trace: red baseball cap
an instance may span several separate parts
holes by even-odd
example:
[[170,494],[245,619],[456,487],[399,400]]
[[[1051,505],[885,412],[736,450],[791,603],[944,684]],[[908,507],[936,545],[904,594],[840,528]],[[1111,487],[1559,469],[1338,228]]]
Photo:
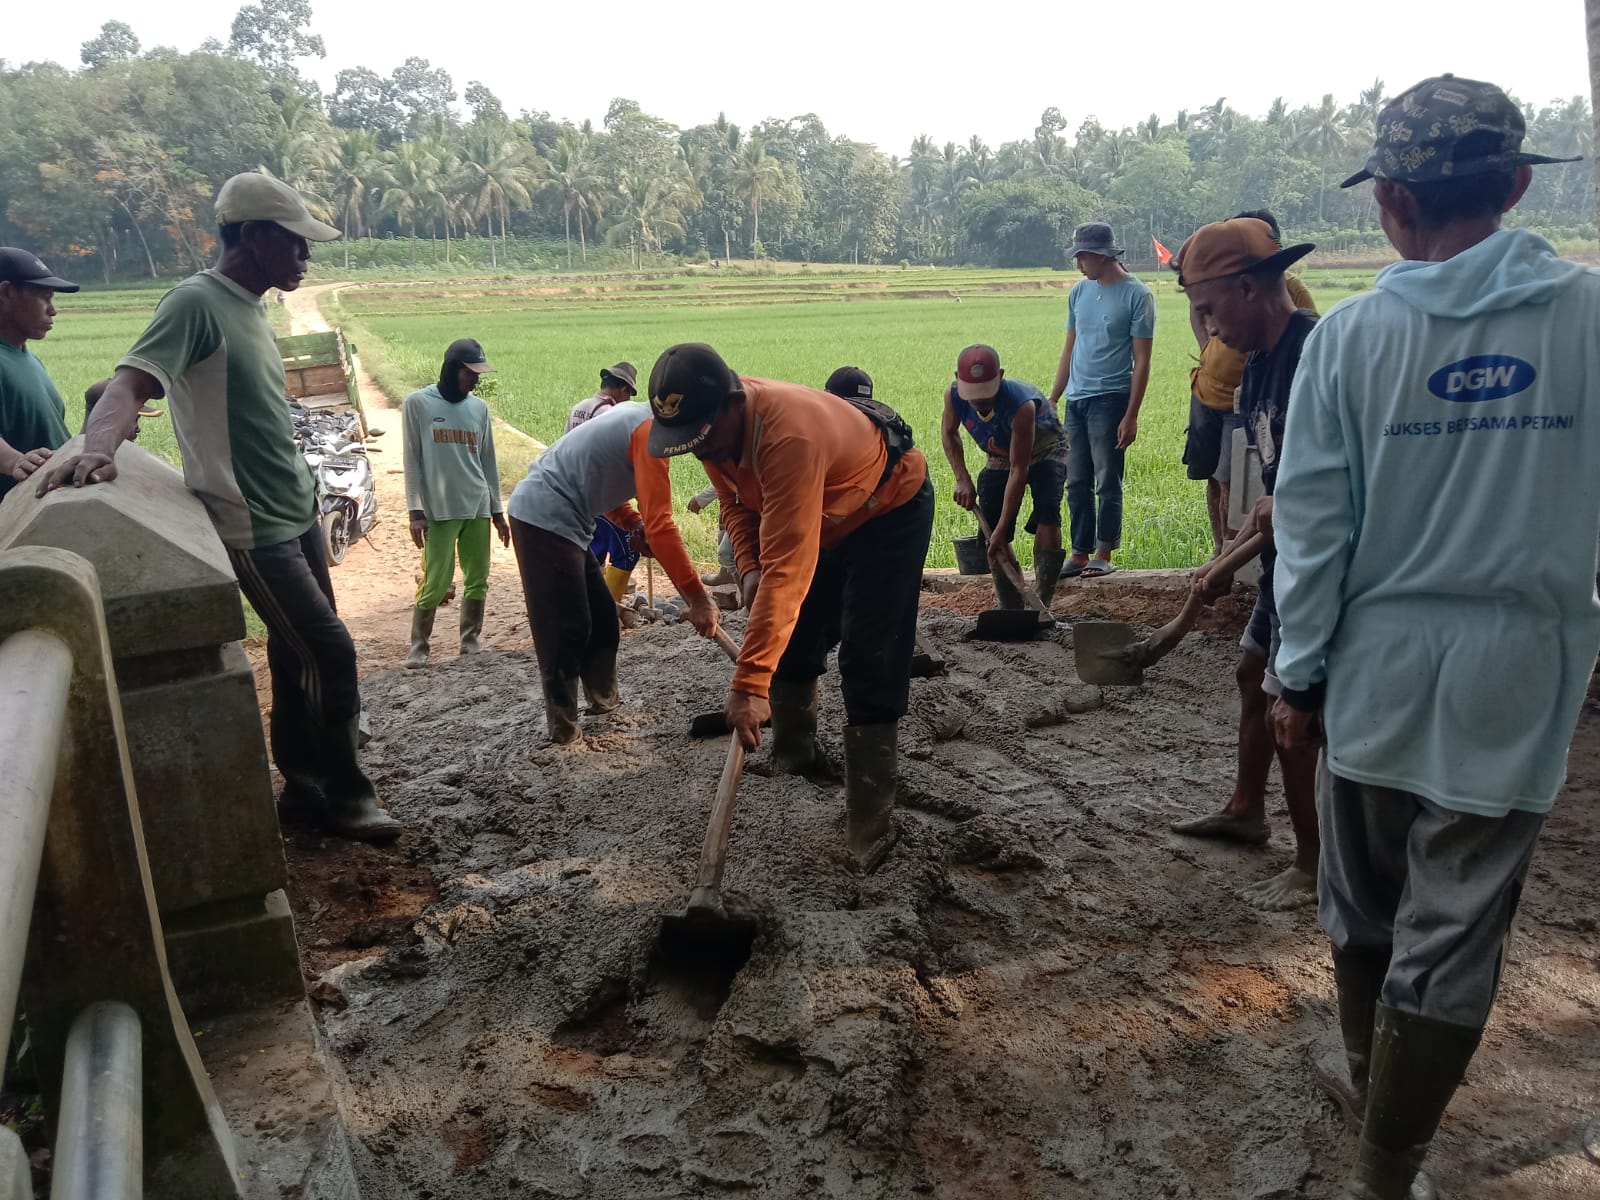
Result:
[[958,357],[956,386],[958,397],[970,403],[985,401],[994,398],[1000,387],[1003,373],[997,351],[985,344],[974,344],[964,349]]

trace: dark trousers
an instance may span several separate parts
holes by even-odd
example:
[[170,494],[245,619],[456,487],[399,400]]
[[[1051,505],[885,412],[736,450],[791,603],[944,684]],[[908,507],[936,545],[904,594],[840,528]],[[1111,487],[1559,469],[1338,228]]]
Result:
[[589,548],[512,517],[510,525],[531,631],[543,679],[576,679],[585,666],[603,652],[615,652],[621,640],[615,602],[604,582],[598,560]]
[[922,573],[931,537],[935,504],[931,484],[926,479],[918,493],[905,504],[866,522],[835,547],[823,551],[788,645],[773,675],[777,681],[807,682],[824,674],[828,653],[838,645],[841,686],[848,725],[893,723],[906,713]]
[[350,632],[337,614],[320,521],[295,540],[249,550],[229,550],[229,557],[243,592],[268,629],[267,651],[275,716],[336,727],[360,714],[356,651]]

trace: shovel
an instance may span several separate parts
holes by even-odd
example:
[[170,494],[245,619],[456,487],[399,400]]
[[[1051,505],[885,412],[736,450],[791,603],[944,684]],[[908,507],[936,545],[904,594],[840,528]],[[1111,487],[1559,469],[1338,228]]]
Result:
[[[1078,677],[1086,683],[1101,685],[1136,685],[1142,682],[1144,670],[1172,651],[1193,626],[1207,600],[1191,591],[1179,613],[1168,623],[1145,638],[1138,638],[1134,626],[1122,622],[1078,620],[1073,626],[1074,650]],[[1210,569],[1211,576],[1230,575],[1259,554],[1266,542],[1266,534],[1256,533],[1231,544]]]
[[[1009,559],[1003,559],[999,565],[1001,571],[1020,594],[1026,607],[1021,610],[992,608],[979,614],[976,626],[966,635],[968,639],[995,641],[1013,641],[1034,640],[1054,624],[1054,617],[1027,585],[1014,563]],[[975,510],[981,535],[986,545],[993,534],[981,511]]]
[[745,752],[737,731],[730,738],[727,756],[716,790],[694,887],[683,908],[663,917],[658,943],[660,952],[666,959],[689,963],[746,960],[759,927],[755,917],[746,913],[729,911],[722,896],[721,887],[737,792],[743,771]]
[[[731,732],[724,711],[720,709],[698,714],[691,719],[689,732],[691,737],[700,738],[723,736]],[[719,625],[714,639],[730,661],[737,664],[739,652],[739,648]]]

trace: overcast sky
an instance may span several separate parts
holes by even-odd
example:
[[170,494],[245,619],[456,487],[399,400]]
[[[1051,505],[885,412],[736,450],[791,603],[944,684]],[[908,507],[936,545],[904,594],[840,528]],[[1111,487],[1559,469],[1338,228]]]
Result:
[[[1209,104],[1222,95],[1239,111],[1260,116],[1279,94],[1293,107],[1331,92],[1343,104],[1378,77],[1393,91],[1442,71],[1491,80],[1537,104],[1589,91],[1582,0],[1530,0],[1482,6],[1355,0],[1334,4],[1148,2],[1097,5],[989,0],[974,4],[917,5],[868,0],[687,0],[607,0],[603,3],[422,3],[417,0],[313,0],[313,29],[326,41],[327,57],[300,65],[328,89],[338,69],[363,64],[385,75],[408,56],[417,54],[450,71],[459,93],[474,78],[490,85],[513,115],[526,107],[599,124],[611,98],[622,94],[683,127],[710,120],[721,110],[743,128],[764,117],[817,113],[828,128],[902,156],[917,133],[961,141],[976,132],[993,145],[1030,134],[1045,106],[1059,106],[1071,132],[1091,113],[1112,128]],[[190,50],[210,35],[226,40],[237,5],[228,0],[49,0],[12,6],[0,52],[11,65],[44,58],[77,67],[79,46],[110,19],[128,22],[147,48],[162,44]]]

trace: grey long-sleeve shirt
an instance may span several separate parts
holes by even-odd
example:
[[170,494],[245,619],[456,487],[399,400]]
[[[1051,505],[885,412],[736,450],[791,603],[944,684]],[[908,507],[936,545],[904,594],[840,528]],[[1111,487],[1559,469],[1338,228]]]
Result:
[[404,464],[408,507],[434,521],[479,519],[503,512],[490,414],[483,399],[470,395],[455,404],[443,398],[436,383],[408,395],[401,406],[404,431]]

